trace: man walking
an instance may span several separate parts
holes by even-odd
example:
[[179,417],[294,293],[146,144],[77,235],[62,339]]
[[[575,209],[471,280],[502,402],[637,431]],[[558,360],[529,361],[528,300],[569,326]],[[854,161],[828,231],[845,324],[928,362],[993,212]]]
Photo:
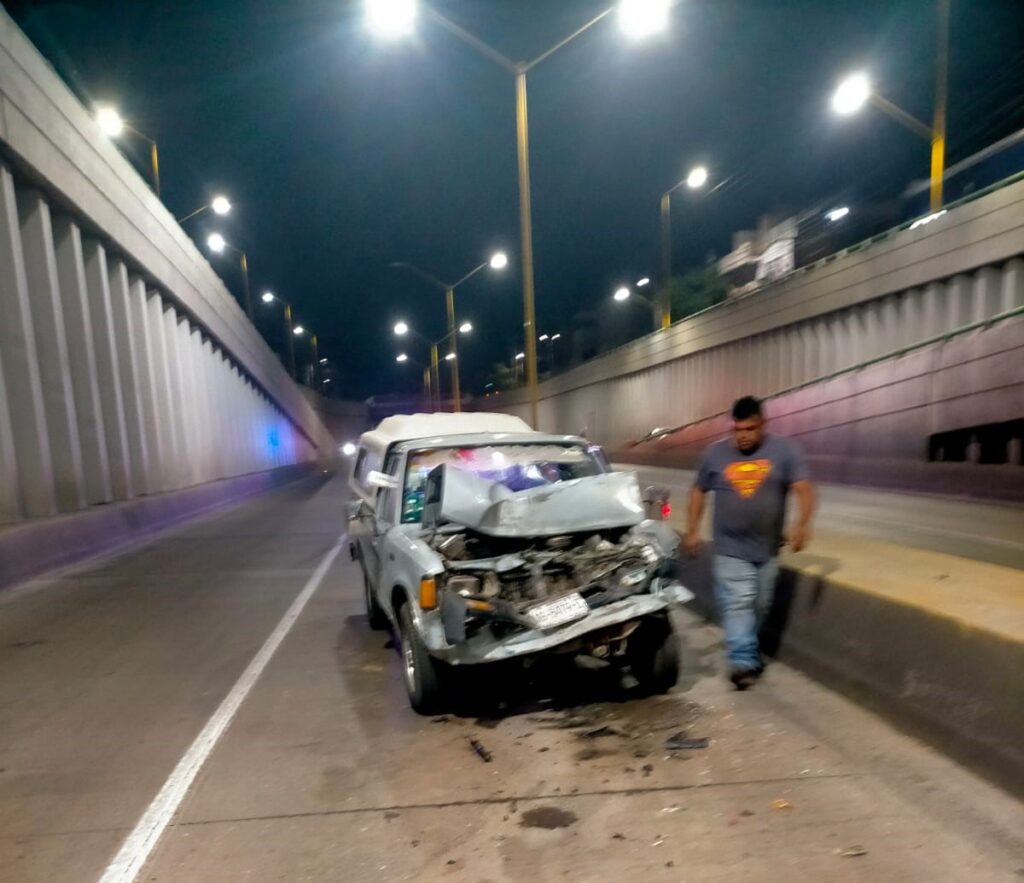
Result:
[[[715,494],[713,528],[715,596],[724,629],[731,680],[740,691],[752,685],[763,670],[757,636],[758,628],[771,603],[778,571],[777,557],[782,544],[799,553],[809,541],[815,493],[800,451],[786,439],[765,433],[761,402],[750,396],[736,400],[732,412],[734,438],[713,443],[703,454],[689,499],[686,547],[691,556],[698,554],[702,545],[700,529],[708,492]],[[791,489],[797,500],[798,518],[784,531],[787,495]]]

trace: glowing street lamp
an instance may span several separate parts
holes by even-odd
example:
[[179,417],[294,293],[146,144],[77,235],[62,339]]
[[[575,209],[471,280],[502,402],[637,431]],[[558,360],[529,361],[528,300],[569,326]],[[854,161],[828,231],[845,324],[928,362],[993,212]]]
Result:
[[830,222],[836,222],[846,217],[851,212],[848,206],[842,206],[831,210],[825,214],[825,218]]
[[401,322],[396,323],[393,330],[396,336],[403,336],[407,334],[410,330],[408,324],[403,321],[399,321]]
[[831,102],[834,112],[841,115],[851,115],[861,110],[872,95],[871,83],[866,73],[859,72],[850,75],[841,82],[834,93]]
[[293,330],[293,334],[296,336],[301,336],[305,334],[305,328],[301,325],[296,325]]
[[686,185],[691,189],[698,189],[704,186],[708,179],[709,174],[707,169],[702,166],[697,166],[690,171],[686,179]]
[[668,28],[670,7],[670,0],[623,0],[619,3],[618,10],[619,25],[623,32],[633,38],[645,38]]
[[98,105],[95,109],[95,121],[102,134],[109,138],[114,139],[121,137],[126,131],[146,142],[150,145],[150,155],[154,192],[160,199],[159,158],[157,145],[155,140],[144,134],[127,123],[115,108],[109,105]]
[[102,105],[96,108],[95,117],[97,123],[102,133],[109,138],[116,138],[122,136],[125,126],[124,121],[116,109],[110,106]]
[[[531,61],[514,61],[424,3],[423,12],[484,57],[512,75],[515,81],[515,97],[521,245],[522,285],[524,313],[525,353],[527,382],[530,392],[531,422],[536,429],[539,419],[539,395],[538,386],[535,294],[528,119],[527,75],[530,71],[611,14],[616,7],[610,7],[600,12],[582,26]],[[671,0],[619,0],[619,26],[625,33],[637,38],[649,36],[667,26]],[[389,37],[409,33],[415,24],[416,8],[414,0],[367,0],[367,19],[371,27],[384,36]]]
[[227,246],[226,240],[224,238],[220,233],[211,233],[207,239],[207,244],[211,251],[215,253],[220,254],[224,252]]
[[458,329],[460,333],[465,334],[470,333],[473,329],[473,325],[469,322],[465,322],[460,325]]
[[218,195],[213,198],[210,202],[201,206],[178,220],[178,224],[182,224],[186,221],[208,210],[212,210],[217,215],[222,217],[228,215],[231,211],[233,207],[230,201],[226,196]]
[[490,259],[489,264],[492,269],[499,270],[506,269],[508,262],[508,256],[503,252],[497,252]]
[[636,286],[639,288],[645,287],[650,284],[651,281],[649,277],[644,277],[637,281]]
[[455,361],[457,357],[454,352],[449,352],[445,357],[445,361],[451,362]]
[[619,287],[613,295],[613,299],[618,302],[624,302],[630,299],[632,293],[628,287]]
[[404,353],[401,353],[396,356],[396,362],[400,364],[404,363],[408,361],[408,355]]
[[261,298],[264,304],[268,304],[272,303],[276,300],[275,295],[270,292],[264,292]]
[[366,15],[366,21],[369,28],[379,35],[388,38],[395,38],[407,35],[413,31],[417,15],[417,5],[416,0],[367,0],[365,9]]

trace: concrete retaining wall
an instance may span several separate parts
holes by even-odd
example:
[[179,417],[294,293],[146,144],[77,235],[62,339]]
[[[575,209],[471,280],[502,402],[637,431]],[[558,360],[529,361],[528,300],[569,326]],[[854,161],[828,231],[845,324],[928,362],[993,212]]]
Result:
[[[1024,180],[956,206],[929,224],[897,230],[799,271],[758,292],[725,303],[620,348],[540,385],[540,429],[585,434],[612,449],[645,436],[654,428],[695,425],[715,417],[740,394],[770,396],[1024,306]],[[876,423],[862,431],[832,433],[847,453],[854,453],[847,442],[872,444],[889,433]],[[489,398],[487,406],[530,417],[524,389]],[[984,400],[982,421],[1004,419],[1007,403],[997,393]],[[920,450],[920,435],[905,432],[899,420],[894,431],[904,437],[903,448]],[[894,420],[894,411],[876,395],[875,399]],[[859,455],[872,456],[869,449],[855,449]]]
[[91,116],[8,17],[0,9],[0,524],[86,511],[92,507],[166,493],[335,454],[330,433],[203,256],[133,168],[100,133]]
[[[765,400],[772,430],[796,440],[809,456],[817,480],[1024,501],[1024,470],[1019,462],[988,466],[966,463],[929,463],[928,439],[936,433],[1003,421],[1024,415],[1024,315],[986,325],[923,348]],[[651,441],[614,451],[615,459],[650,465],[691,468],[707,444],[728,434],[730,423],[727,412],[722,413]]]

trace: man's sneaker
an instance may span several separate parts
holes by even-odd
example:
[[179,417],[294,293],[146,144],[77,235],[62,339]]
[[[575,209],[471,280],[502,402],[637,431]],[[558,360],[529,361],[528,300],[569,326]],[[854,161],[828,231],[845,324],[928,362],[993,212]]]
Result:
[[730,679],[735,686],[737,690],[742,691],[747,689],[755,684],[759,673],[755,669],[741,668],[733,668],[730,673]]

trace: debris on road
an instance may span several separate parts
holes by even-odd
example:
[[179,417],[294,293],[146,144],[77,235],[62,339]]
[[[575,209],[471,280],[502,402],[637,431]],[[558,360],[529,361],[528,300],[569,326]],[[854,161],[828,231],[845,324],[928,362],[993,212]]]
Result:
[[789,810],[794,808],[792,803],[785,799],[780,798],[773,801],[772,804],[773,807],[778,810]]
[[469,741],[471,746],[474,751],[485,763],[489,763],[493,761],[493,756],[479,740],[471,738]]
[[630,735],[615,727],[607,725],[603,725],[594,729],[589,730],[576,734],[580,739],[594,739],[603,737],[616,736],[626,738]]
[[838,849],[834,851],[837,856],[850,858],[863,856],[868,854],[868,850],[862,846],[856,845],[843,849]]
[[523,813],[520,822],[521,827],[539,828],[549,830],[569,827],[579,819],[576,815],[558,807],[546,806],[532,809]]
[[665,750],[670,751],[706,749],[709,745],[709,740],[707,737],[693,738],[687,737],[685,733],[681,731],[668,738],[665,743]]

